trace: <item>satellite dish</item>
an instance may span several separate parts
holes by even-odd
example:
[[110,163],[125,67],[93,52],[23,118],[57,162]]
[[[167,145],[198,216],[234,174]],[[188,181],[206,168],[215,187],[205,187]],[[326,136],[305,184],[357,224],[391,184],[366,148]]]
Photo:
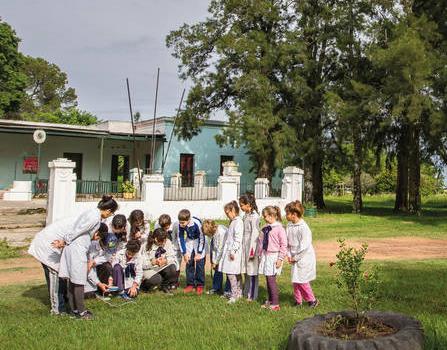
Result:
[[38,129],[34,131],[33,136],[34,141],[38,144],[41,144],[45,142],[46,138],[46,133],[45,131],[41,129]]

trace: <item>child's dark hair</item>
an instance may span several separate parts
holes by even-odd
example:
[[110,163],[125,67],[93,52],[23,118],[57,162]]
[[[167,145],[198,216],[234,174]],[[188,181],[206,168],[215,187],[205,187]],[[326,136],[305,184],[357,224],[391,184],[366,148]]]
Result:
[[150,234],[147,242],[146,249],[148,251],[152,249],[152,247],[156,239],[158,242],[165,241],[168,237],[168,235],[166,231],[161,228],[157,228]]
[[167,226],[170,226],[172,222],[171,219],[171,217],[167,214],[163,214],[159,217],[158,222],[161,228],[163,228]]
[[140,240],[136,238],[135,239],[135,235],[138,231],[139,232],[142,234],[144,233],[141,233],[141,228],[137,226],[131,226],[130,231],[130,240]]
[[114,200],[112,196],[107,195],[103,195],[101,200],[98,203],[97,208],[101,210],[110,210],[113,214],[118,208],[118,203]]
[[238,204],[234,199],[233,201],[232,201],[228,203],[224,206],[224,212],[233,211],[237,214],[235,215],[239,215],[239,211],[240,211]]
[[218,226],[214,220],[209,219],[205,219],[202,224],[202,230],[204,234],[208,236],[212,236],[216,233]]
[[104,223],[100,223],[100,225],[98,229],[99,241],[99,243],[102,248],[106,247],[106,241],[108,234],[108,226]]
[[262,214],[264,215],[266,214],[271,215],[275,217],[277,221],[281,222],[282,218],[281,217],[281,209],[277,206],[267,206],[262,210]]
[[134,240],[132,239],[128,241],[126,245],[126,250],[134,254],[138,253],[141,247],[141,243],[137,240]]
[[254,194],[250,193],[246,193],[246,194],[241,195],[239,199],[239,202],[245,205],[247,204],[250,205],[251,209],[259,214],[259,211],[257,206],[256,201]]
[[302,218],[304,214],[305,209],[301,202],[298,200],[290,202],[286,205],[285,210],[288,213],[294,213],[300,218]]
[[144,214],[141,210],[137,209],[135,210],[133,210],[130,214],[128,220],[131,226],[134,226],[137,222],[141,221],[144,222]]
[[191,214],[189,210],[187,209],[181,209],[178,215],[178,220],[181,221],[189,221],[191,217]]
[[116,229],[121,229],[126,227],[126,223],[127,223],[126,217],[122,214],[118,214],[114,216],[112,220],[112,226]]

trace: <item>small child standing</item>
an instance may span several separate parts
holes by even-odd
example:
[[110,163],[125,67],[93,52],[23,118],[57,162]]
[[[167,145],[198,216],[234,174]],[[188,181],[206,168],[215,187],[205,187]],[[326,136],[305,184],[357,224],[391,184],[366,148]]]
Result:
[[205,243],[205,238],[202,232],[200,220],[194,217],[192,217],[190,211],[186,209],[182,209],[178,215],[178,222],[174,226],[174,232],[178,231],[178,242],[184,261],[186,264],[186,286],[184,290],[185,293],[191,293],[196,287],[196,292],[199,296],[203,293],[203,289],[205,282],[205,258],[206,250]]
[[120,294],[124,299],[137,297],[143,274],[142,263],[140,253],[140,242],[136,240],[131,240],[127,242],[126,247],[117,253],[113,260],[113,280],[116,286],[118,287]]
[[267,224],[267,225],[262,228],[259,240],[259,246],[262,248],[259,269],[259,273],[266,276],[268,299],[262,307],[275,311],[280,310],[279,301],[279,293],[276,280],[276,276],[281,274],[283,262],[287,252],[287,238],[286,233],[281,223],[281,212],[279,207],[275,206],[268,206],[263,209],[262,214]]
[[210,256],[212,268],[214,270],[212,290],[211,288],[206,294],[222,294],[223,273],[217,270],[222,256],[223,245],[227,232],[227,228],[223,225],[217,225],[214,220],[207,219],[203,221],[202,229],[204,234],[210,238]]
[[241,209],[244,213],[243,221],[244,227],[244,231],[242,243],[242,270],[241,272],[245,274],[243,295],[250,301],[256,300],[258,296],[258,286],[259,282],[258,275],[258,270],[259,260],[256,253],[259,236],[259,223],[260,219],[254,195],[248,193],[239,197],[239,204]]
[[310,307],[315,308],[320,303],[315,297],[311,287],[310,282],[316,278],[316,261],[315,252],[312,243],[312,233],[306,222],[302,219],[304,212],[304,207],[300,201],[295,201],[287,204],[285,208],[286,214],[286,218],[289,222],[287,227],[289,263],[292,264],[291,274],[295,300],[295,306],[301,306],[303,299],[307,302]]
[[241,274],[242,249],[243,227],[242,219],[239,215],[239,207],[236,200],[226,204],[224,208],[225,213],[231,222],[228,229],[223,246],[223,252],[219,264],[219,272],[226,273],[231,285],[231,295],[228,303],[234,303],[242,297],[241,280],[240,272]]

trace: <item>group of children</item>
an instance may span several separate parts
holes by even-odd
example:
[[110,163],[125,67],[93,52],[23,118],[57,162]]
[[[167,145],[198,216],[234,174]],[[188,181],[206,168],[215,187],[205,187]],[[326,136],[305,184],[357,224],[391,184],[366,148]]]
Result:
[[262,307],[275,311],[279,310],[279,295],[276,276],[281,274],[284,260],[291,264],[292,283],[296,306],[302,305],[304,299],[310,307],[316,307],[318,302],[309,283],[316,278],[316,262],[311,231],[303,219],[304,207],[298,200],[290,203],[285,206],[287,228],[283,228],[280,208],[273,206],[266,206],[261,212],[266,224],[260,229],[260,217],[254,196],[246,193],[239,198],[239,203],[235,201],[226,204],[223,209],[230,222],[229,226],[219,225],[213,220],[201,220],[193,215],[186,209],[181,210],[175,223],[168,214],[161,214],[152,232],[141,210],[133,210],[128,219],[122,214],[114,215],[119,206],[111,196],[104,196],[95,209],[87,210],[76,217],[55,222],[37,234],[30,246],[29,253],[41,262],[45,273],[53,315],[64,313],[67,299],[73,316],[84,319],[91,319],[94,315],[84,307],[84,298],[99,295],[116,294],[126,299],[135,298],[140,291],[151,291],[157,289],[171,295],[173,290],[179,287],[180,272],[184,265],[186,277],[185,293],[203,294],[205,283],[205,267],[206,255],[210,256],[213,279],[212,287],[206,294],[220,294],[228,299],[228,303],[234,303],[243,297],[250,301],[258,299],[259,275],[266,275],[268,298]]

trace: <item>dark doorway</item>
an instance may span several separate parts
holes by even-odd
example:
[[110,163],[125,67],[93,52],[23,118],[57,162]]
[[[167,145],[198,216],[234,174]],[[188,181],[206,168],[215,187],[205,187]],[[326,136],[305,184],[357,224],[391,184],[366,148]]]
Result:
[[193,187],[194,181],[194,154],[181,154],[180,157],[180,172],[182,176],[182,186],[185,187]]
[[75,173],[78,180],[81,180],[82,178],[83,158],[83,154],[81,153],[63,153],[63,157],[75,162],[76,166],[74,169],[74,173]]
[[151,171],[151,156],[150,154],[146,154],[145,157],[145,174],[149,174]]
[[129,156],[127,155],[112,155],[111,179],[111,181],[114,181],[123,182],[129,179]]
[[221,154],[220,161],[220,175],[223,175],[223,163],[227,162],[228,161],[232,161],[234,160],[234,156],[222,155]]

